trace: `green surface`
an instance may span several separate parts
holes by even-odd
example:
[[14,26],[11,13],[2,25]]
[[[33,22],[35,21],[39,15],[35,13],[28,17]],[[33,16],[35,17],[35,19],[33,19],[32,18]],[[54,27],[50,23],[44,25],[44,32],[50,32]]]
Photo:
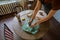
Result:
[[[25,22],[22,27],[23,30],[27,32],[32,34],[36,34],[38,32],[38,28],[41,28],[39,27],[41,26],[37,25],[33,28],[30,27],[27,20],[26,22],[25,20]],[[32,21],[35,22],[35,21],[36,20]]]

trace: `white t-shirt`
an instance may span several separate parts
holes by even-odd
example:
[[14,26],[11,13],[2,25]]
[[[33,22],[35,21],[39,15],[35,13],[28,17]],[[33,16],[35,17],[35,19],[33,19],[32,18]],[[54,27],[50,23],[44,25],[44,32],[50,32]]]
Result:
[[59,10],[55,13],[54,17],[60,24],[60,10]]

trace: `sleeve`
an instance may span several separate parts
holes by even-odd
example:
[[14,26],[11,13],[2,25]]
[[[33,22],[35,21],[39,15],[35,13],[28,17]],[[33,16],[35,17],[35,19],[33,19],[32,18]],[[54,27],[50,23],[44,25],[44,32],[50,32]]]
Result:
[[60,6],[55,7],[57,6],[51,8],[54,10],[59,10],[60,8]]
[[40,0],[41,3],[44,4],[44,0]]
[[60,0],[53,0],[52,5],[52,9],[56,10],[60,9]]

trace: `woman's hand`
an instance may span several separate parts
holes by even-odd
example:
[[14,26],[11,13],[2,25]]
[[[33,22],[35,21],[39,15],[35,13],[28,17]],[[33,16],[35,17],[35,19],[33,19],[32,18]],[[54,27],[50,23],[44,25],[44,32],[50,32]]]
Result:
[[43,18],[42,18],[35,23],[30,26],[33,27],[34,27],[38,24],[40,24],[48,20],[54,15],[57,10],[51,10],[47,16]]
[[32,23],[30,27],[32,27],[32,28],[36,26],[37,24],[37,22],[33,24]]

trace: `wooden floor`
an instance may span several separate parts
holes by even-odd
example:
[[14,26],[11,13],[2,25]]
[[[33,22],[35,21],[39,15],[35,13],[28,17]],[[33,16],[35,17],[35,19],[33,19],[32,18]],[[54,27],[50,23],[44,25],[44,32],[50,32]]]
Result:
[[[42,39],[43,40],[60,40],[60,23],[59,23],[53,18],[51,18],[50,21],[50,28],[48,32]],[[11,21],[14,16],[14,14],[9,14],[11,15],[0,16],[0,27],[2,23],[3,24],[6,20],[7,22]]]
[[50,28],[48,33],[46,33],[48,34],[44,36],[43,39],[50,40],[60,40],[60,23],[59,23],[53,18],[51,18],[50,21]]

